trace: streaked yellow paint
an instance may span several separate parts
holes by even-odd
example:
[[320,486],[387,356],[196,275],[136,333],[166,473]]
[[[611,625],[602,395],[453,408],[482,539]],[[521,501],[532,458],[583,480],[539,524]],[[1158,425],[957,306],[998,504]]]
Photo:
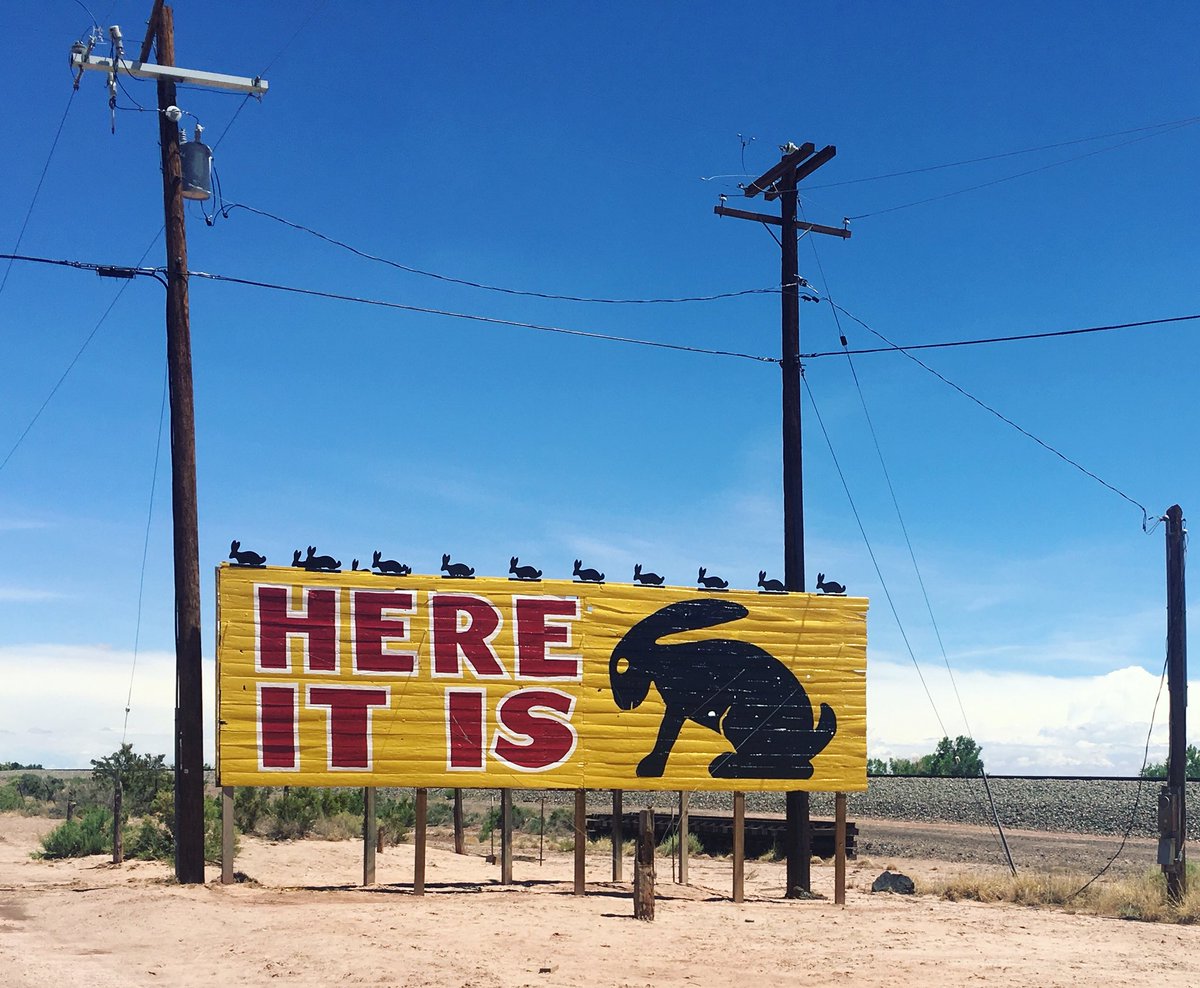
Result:
[[[313,573],[290,567],[244,568],[223,564],[218,568],[217,705],[217,754],[221,785],[299,785],[642,789],[855,791],[866,789],[866,599],[806,594],[715,593],[689,588],[546,581],[527,583],[498,578],[451,580],[429,575],[386,577],[361,572]],[[813,759],[814,774],[807,780],[713,779],[707,771],[713,757],[733,748],[722,736],[689,721],[685,723],[661,777],[638,778],[637,763],[652,750],[665,705],[653,686],[643,704],[628,712],[617,709],[609,684],[609,659],[615,645],[634,624],[671,602],[712,595],[741,603],[750,613],[742,620],[672,637],[669,642],[719,637],[755,643],[788,666],[806,690],[815,711],[828,702],[837,715],[837,731],[831,743]],[[495,735],[494,705],[518,686],[539,687],[538,681],[477,681],[465,667],[462,679],[430,676],[428,598],[430,593],[461,592],[488,598],[505,617],[493,646],[511,676],[513,649],[512,596],[553,595],[580,599],[580,619],[572,623],[572,649],[555,649],[553,654],[582,654],[582,682],[545,683],[576,698],[571,721],[579,737],[573,754],[561,767],[535,772],[515,771],[489,755],[485,772],[447,771],[444,698],[446,687],[477,687],[486,690],[488,741]],[[351,589],[414,591],[417,597],[409,637],[419,654],[416,675],[355,675],[348,659],[352,637],[349,606],[340,606],[340,664],[336,673],[304,674],[298,642],[291,642],[293,662],[290,671],[255,671],[254,585],[289,586],[294,607],[300,603],[302,588],[338,588],[345,599]],[[303,702],[306,686],[390,686],[390,703],[373,714],[370,736],[373,769],[349,771],[328,769],[326,710]],[[260,768],[255,696],[262,685],[295,685],[299,691],[299,767],[293,771]]]

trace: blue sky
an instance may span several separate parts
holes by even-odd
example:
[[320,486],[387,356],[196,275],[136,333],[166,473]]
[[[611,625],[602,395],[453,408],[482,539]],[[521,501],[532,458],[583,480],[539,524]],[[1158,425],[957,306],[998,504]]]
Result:
[[[188,67],[269,78],[264,100],[182,89],[179,103],[207,128],[225,200],[268,211],[409,266],[491,285],[587,297],[681,297],[779,286],[778,247],[759,226],[712,215],[721,192],[742,207],[737,182],[767,170],[786,141],[837,145],[838,155],[801,189],[805,216],[834,226],[851,215],[852,240],[800,241],[801,272],[816,289],[895,342],[910,344],[1045,331],[1196,314],[1199,125],[1153,126],[1198,117],[1195,4],[1117,4],[813,3],[771,10],[769,21],[717,4],[176,3],[177,62]],[[562,578],[575,558],[617,575],[639,562],[686,586],[700,565],[748,588],[761,568],[782,575],[778,367],[769,363],[652,349],[192,280],[205,655],[212,655],[212,572],[234,537],[281,563],[309,543],[348,562],[377,548],[428,573],[448,551],[486,572],[503,572],[513,553]],[[170,752],[172,617],[168,446],[163,442],[150,534],[137,664],[133,663],[139,580],[163,389],[163,296],[157,284],[16,263],[0,296],[0,460],[0,671],[0,758],[79,766],[118,747],[132,679],[128,737],[141,748]],[[970,723],[994,772],[1136,772],[1162,667],[1165,628],[1162,530],[1143,535],[1141,511],[991,416],[901,355],[856,356],[854,364]],[[921,360],[1157,514],[1196,501],[1195,322],[1080,337],[924,352]],[[937,710],[923,693],[809,402],[804,405],[807,565],[870,598],[869,752],[881,756],[928,752],[942,732],[966,733],[845,356],[806,361],[813,396]],[[188,247],[192,269],[591,332],[772,356],[780,349],[777,294],[673,305],[585,305],[476,290],[374,264],[241,209],[211,225],[191,206]],[[121,110],[111,135],[104,77],[90,73],[73,98],[19,252],[116,264],[164,263],[155,114]],[[13,250],[71,91],[67,49],[92,21],[74,0],[3,6],[21,55],[0,64],[9,103],[0,155],[0,250]],[[839,328],[827,303],[802,305],[802,351],[838,350]],[[87,0],[101,24],[119,23],[136,49],[151,2]],[[880,180],[875,176],[1123,132],[1121,136]],[[13,446],[118,292],[116,305],[27,436]],[[121,106],[155,105],[153,84],[126,80]],[[879,341],[843,315],[851,348]],[[909,208],[891,209],[1034,170],[1038,172]],[[1150,756],[1165,755],[1164,698]]]

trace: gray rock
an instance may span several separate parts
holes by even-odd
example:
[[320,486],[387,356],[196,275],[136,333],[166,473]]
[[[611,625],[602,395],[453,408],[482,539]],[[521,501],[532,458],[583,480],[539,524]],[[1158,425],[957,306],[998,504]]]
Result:
[[907,876],[897,872],[884,871],[872,884],[871,892],[888,892],[906,895],[911,895],[915,893],[915,886],[913,880]]

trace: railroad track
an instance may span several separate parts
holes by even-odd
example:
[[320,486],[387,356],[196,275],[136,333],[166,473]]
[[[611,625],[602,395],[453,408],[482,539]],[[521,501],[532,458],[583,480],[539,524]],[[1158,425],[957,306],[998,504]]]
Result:
[[[732,850],[733,820],[729,814],[690,810],[688,814],[688,833],[697,835],[706,853],[728,853]],[[786,820],[780,816],[747,816],[744,821],[745,851],[746,857],[756,857],[783,846],[786,832]],[[833,820],[812,819],[812,854],[824,858],[833,858],[835,851],[835,824]],[[587,814],[587,838],[612,837],[612,812],[596,812]],[[654,815],[656,843],[660,843],[677,830],[679,816],[659,811]],[[622,835],[624,840],[632,839],[637,834],[638,812],[622,813]],[[855,822],[846,821],[846,853],[848,858],[855,858],[858,832]]]

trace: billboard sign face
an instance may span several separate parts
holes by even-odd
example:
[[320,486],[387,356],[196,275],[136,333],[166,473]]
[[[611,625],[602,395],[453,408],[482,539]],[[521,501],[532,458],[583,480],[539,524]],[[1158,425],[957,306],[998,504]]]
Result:
[[222,565],[218,570],[218,772],[221,785],[378,786],[852,791],[866,789],[866,599],[849,597],[493,578],[465,579]]

